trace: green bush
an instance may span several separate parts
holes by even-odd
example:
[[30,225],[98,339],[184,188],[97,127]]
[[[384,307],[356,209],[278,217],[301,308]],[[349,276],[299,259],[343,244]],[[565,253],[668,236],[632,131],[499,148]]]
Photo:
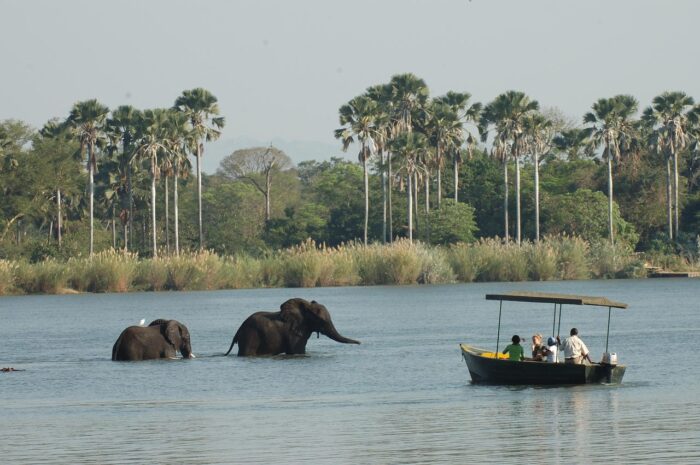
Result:
[[66,264],[58,262],[52,259],[48,259],[42,262],[33,264],[25,262],[20,262],[16,269],[16,286],[28,294],[56,294],[62,292],[65,288],[67,284],[67,268]]

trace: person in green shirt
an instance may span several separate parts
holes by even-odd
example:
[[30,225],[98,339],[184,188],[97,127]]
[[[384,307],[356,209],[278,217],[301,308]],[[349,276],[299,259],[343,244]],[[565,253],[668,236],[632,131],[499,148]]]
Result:
[[503,350],[503,354],[509,354],[509,360],[514,361],[520,361],[524,360],[524,349],[520,344],[521,338],[517,335],[512,336],[512,344],[509,345]]

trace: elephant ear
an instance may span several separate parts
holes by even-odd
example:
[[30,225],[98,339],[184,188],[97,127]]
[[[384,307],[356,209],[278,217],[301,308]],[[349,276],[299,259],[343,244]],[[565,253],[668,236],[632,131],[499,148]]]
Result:
[[181,340],[179,325],[178,323],[170,319],[165,325],[161,325],[161,331],[166,340],[172,345],[176,348],[180,346],[180,338]]
[[302,312],[302,308],[309,304],[304,299],[294,298],[283,303],[280,307],[280,316],[282,320],[288,324],[292,329],[296,329],[302,323],[304,318]]

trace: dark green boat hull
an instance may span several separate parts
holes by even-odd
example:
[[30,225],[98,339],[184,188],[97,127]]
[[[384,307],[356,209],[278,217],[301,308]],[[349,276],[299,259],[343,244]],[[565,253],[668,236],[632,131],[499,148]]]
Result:
[[462,344],[461,351],[471,376],[473,383],[482,384],[517,385],[564,385],[587,384],[621,384],[625,371],[625,366],[601,364],[581,365],[527,361],[513,361],[486,357],[479,355],[486,351]]

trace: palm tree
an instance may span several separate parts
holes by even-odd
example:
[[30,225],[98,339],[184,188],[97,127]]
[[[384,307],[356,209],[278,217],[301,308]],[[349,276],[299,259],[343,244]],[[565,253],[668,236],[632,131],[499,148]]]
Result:
[[137,133],[142,115],[140,111],[129,105],[122,105],[112,111],[111,117],[107,121],[107,131],[115,149],[119,143],[122,147],[122,151],[117,160],[120,173],[124,175],[124,189],[126,193],[126,206],[122,201],[122,211],[120,215],[123,223],[124,243],[124,250],[128,252],[128,246],[133,228],[133,202],[132,169],[131,159],[133,155],[133,142],[138,135]]
[[388,143],[391,137],[392,131],[391,115],[393,114],[392,87],[388,84],[372,86],[366,90],[366,96],[375,101],[377,105],[374,117],[374,123],[376,130],[376,134],[374,140],[380,155],[380,165],[382,177],[383,221],[382,239],[384,243],[392,241],[393,232],[392,197],[391,181],[392,179],[392,155],[388,149]]
[[617,162],[625,151],[626,145],[632,134],[632,126],[630,118],[637,110],[637,102],[634,97],[627,95],[618,95],[611,98],[600,99],[591,106],[593,111],[585,114],[583,119],[584,124],[588,124],[587,133],[594,147],[604,146],[602,157],[607,162],[608,184],[608,199],[609,233],[610,241],[614,246],[613,203],[613,181],[612,166],[613,160]]
[[219,110],[216,97],[204,88],[196,88],[191,90],[186,90],[175,100],[175,108],[187,115],[197,141],[196,150],[197,188],[198,206],[199,249],[204,248],[204,239],[202,223],[202,197],[201,174],[201,160],[203,153],[203,141],[217,140],[225,123],[224,117],[214,116],[219,114]]
[[428,100],[429,90],[424,80],[419,78],[411,73],[407,73],[393,76],[389,84],[391,89],[391,97],[393,104],[394,113],[392,118],[394,122],[395,129],[394,136],[400,132],[412,132],[413,128],[413,118],[415,113],[422,110],[425,106]]
[[156,182],[160,175],[159,155],[162,157],[169,152],[166,142],[166,127],[168,116],[168,110],[162,109],[155,109],[143,111],[143,119],[142,138],[136,142],[134,156],[134,160],[139,160],[148,161],[150,166],[151,186],[151,205],[152,247],[153,257],[157,256],[156,210]]
[[526,143],[531,154],[534,167],[535,197],[535,240],[539,243],[540,235],[540,206],[539,183],[539,170],[540,156],[546,154],[549,149],[553,136],[552,132],[553,122],[549,119],[540,113],[532,113],[525,119],[525,134],[527,139]]
[[[529,114],[539,109],[538,101],[532,100],[522,92],[514,91],[509,91],[498,96],[485,107],[481,117],[482,139],[486,139],[488,125],[494,125],[496,133],[495,137],[499,142],[500,149],[510,146],[510,156],[516,161],[516,235],[518,246],[521,242],[520,186],[520,158],[525,147],[524,129],[525,121]],[[507,153],[505,153],[504,164],[504,180],[507,185]],[[507,186],[506,188],[506,216],[507,214]],[[506,240],[508,235],[506,230]]]
[[[671,239],[678,237],[679,229],[678,154],[690,143],[689,136],[690,127],[695,120],[694,99],[683,92],[665,92],[653,98],[652,105],[644,110],[642,118],[645,124],[652,129],[652,146],[665,155],[667,166],[667,208],[669,235]],[[671,163],[673,167],[673,176],[671,179]]]
[[[458,201],[459,183],[459,166],[463,161],[462,157],[463,153],[461,147],[462,143],[466,141],[466,153],[470,159],[477,140],[478,139],[463,125],[470,122],[476,123],[479,119],[482,108],[481,103],[477,102],[469,105],[470,94],[466,92],[457,92],[449,91],[444,96],[438,97],[435,100],[446,104],[456,112],[462,127],[458,137],[454,137],[448,138],[447,151],[452,154],[453,166],[454,188],[454,197],[455,205]],[[438,205],[439,207],[441,198],[440,187],[438,187]],[[438,178],[438,186],[440,185],[440,178]],[[466,138],[463,137],[466,132]]]
[[418,158],[427,148],[427,139],[422,133],[402,132],[390,142],[391,151],[399,155],[402,162],[401,170],[406,173],[407,185],[407,208],[408,238],[411,243],[413,239],[413,179],[418,167]]
[[363,164],[365,202],[364,209],[364,244],[367,245],[368,237],[369,207],[369,192],[368,161],[371,155],[377,151],[375,138],[380,137],[379,131],[374,122],[378,112],[378,106],[376,101],[365,95],[354,98],[340,108],[340,123],[343,127],[335,130],[335,137],[342,141],[344,152],[356,139],[360,144],[358,159]]
[[[179,256],[179,213],[178,180],[186,177],[190,171],[191,167],[187,154],[193,147],[196,142],[193,137],[193,132],[189,129],[187,116],[183,112],[169,111],[165,123],[165,144],[168,149],[168,165],[173,174],[173,203],[174,225],[174,246],[176,256]],[[166,200],[167,198],[167,183],[166,185]],[[166,226],[168,221],[166,216]]]
[[431,145],[435,148],[434,164],[437,171],[437,205],[440,209],[442,193],[441,172],[444,166],[444,154],[451,148],[460,146],[462,137],[463,126],[456,111],[448,104],[436,99],[432,101],[429,110],[430,116],[428,119],[426,129],[429,135]]
[[592,158],[595,154],[588,137],[588,131],[581,128],[572,128],[563,130],[553,138],[554,147],[559,150],[566,153],[568,160],[578,160],[584,157]]
[[87,164],[89,184],[89,204],[90,226],[89,255],[93,256],[94,236],[94,176],[96,169],[96,150],[103,139],[103,132],[109,111],[108,107],[101,104],[95,99],[75,103],[71,111],[67,121],[80,144],[80,153],[87,149]]

